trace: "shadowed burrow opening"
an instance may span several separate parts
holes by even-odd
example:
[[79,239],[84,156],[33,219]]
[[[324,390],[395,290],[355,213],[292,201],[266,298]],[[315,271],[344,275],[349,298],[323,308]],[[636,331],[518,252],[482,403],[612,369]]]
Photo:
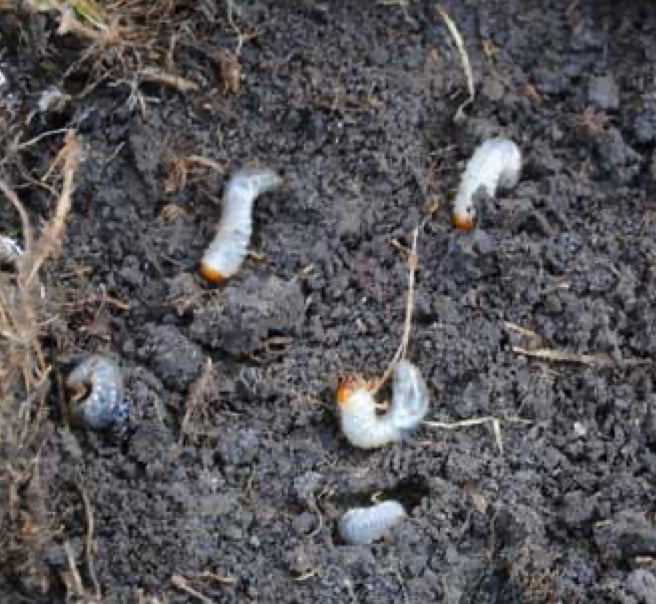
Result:
[[430,489],[426,478],[419,475],[415,475],[410,477],[402,479],[392,486],[384,489],[377,489],[373,488],[353,493],[345,493],[336,495],[333,500],[338,505],[346,510],[356,507],[365,507],[373,505],[377,503],[389,500],[395,500],[402,504],[407,513],[411,513],[414,508],[420,505],[422,499],[430,494]]
[[403,505],[407,512],[410,512],[421,503],[422,499],[428,496],[430,492],[427,479],[419,475],[415,475],[408,478],[403,479],[390,488],[384,491],[384,498],[397,500]]

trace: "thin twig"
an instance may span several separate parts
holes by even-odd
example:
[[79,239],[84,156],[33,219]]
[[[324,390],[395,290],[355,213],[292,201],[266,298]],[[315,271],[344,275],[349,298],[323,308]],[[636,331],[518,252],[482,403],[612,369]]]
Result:
[[168,73],[164,71],[150,67],[142,69],[139,73],[143,80],[174,88],[183,93],[191,91],[195,91],[199,89],[198,85],[194,82],[188,79]]
[[184,161],[197,164],[206,167],[210,168],[216,171],[221,174],[225,174],[225,166],[216,161],[202,156],[196,155],[191,155],[184,158]]
[[473,73],[467,51],[461,35],[456,25],[447,12],[442,6],[437,4],[436,9],[445,23],[455,43],[459,54],[466,79],[469,96],[458,108],[454,117],[454,122],[458,123],[465,118],[464,109],[475,101],[475,91]]
[[309,507],[314,511],[318,518],[318,522],[315,528],[308,536],[308,538],[312,538],[319,534],[323,528],[323,516],[320,510],[315,497],[313,493],[308,500]]
[[214,573],[210,571],[205,571],[196,576],[205,579],[210,579],[224,585],[233,585],[237,583],[238,579],[237,577],[221,576]]
[[62,307],[77,309],[87,307],[85,306],[99,303],[102,307],[106,304],[114,307],[120,310],[127,311],[131,310],[131,305],[129,303],[109,295],[100,295],[92,293],[81,299],[70,302],[62,303]]
[[242,32],[236,24],[233,16],[234,6],[234,0],[227,0],[227,18],[230,25],[232,29],[236,32],[238,39],[237,46],[235,51],[235,55],[239,58],[243,45],[244,41],[248,39]]
[[74,586],[76,592],[75,595],[79,597],[85,597],[85,592],[81,578],[77,567],[73,550],[69,541],[64,542],[64,548],[67,558],[70,573],[73,580]]
[[578,363],[586,365],[606,367],[616,365],[611,357],[607,353],[584,354],[579,354],[561,350],[543,349],[529,350],[516,346],[511,349],[516,353],[546,361]]
[[15,193],[4,181],[0,179],[0,189],[13,205],[19,215],[21,222],[23,233],[24,244],[26,253],[32,252],[33,238],[30,221],[27,213],[23,205]]
[[44,132],[29,140],[22,143],[17,143],[11,146],[11,150],[14,151],[22,150],[31,146],[38,142],[44,138],[65,133],[69,130],[66,128],[62,128],[60,129],[52,130]]
[[81,484],[76,484],[82,498],[85,507],[86,527],[85,549],[87,564],[87,570],[94,586],[95,595],[97,600],[100,601],[101,595],[101,591],[95,570],[93,555],[94,545],[94,534],[95,526],[92,508],[87,494],[84,488]]
[[319,575],[319,570],[318,568],[314,568],[292,579],[296,582],[303,582],[309,579]]
[[54,215],[44,229],[37,242],[32,255],[28,258],[29,268],[26,272],[25,286],[29,286],[44,261],[62,241],[65,223],[71,208],[74,178],[81,158],[81,146],[74,131],[70,130],[67,134],[63,149],[57,156],[64,156],[63,179],[63,184]]
[[171,582],[174,587],[183,591],[196,598],[205,604],[213,604],[213,600],[212,600],[190,586],[187,580],[183,576],[177,575],[173,575],[171,578]]
[[73,10],[69,6],[64,6],[60,11],[60,21],[57,33],[60,35],[65,35],[69,33],[73,33],[79,36],[87,39],[99,44],[104,44],[110,42],[118,41],[118,33],[104,26],[104,29],[99,30],[89,27],[78,20]]
[[[421,422],[424,425],[434,428],[452,430],[467,427],[475,426],[490,422],[494,420],[499,420],[499,418],[492,416],[485,416],[477,418],[471,418],[454,422],[442,422],[425,420]],[[502,418],[504,422],[528,425],[532,424],[532,421],[521,417],[505,417],[507,418]]]
[[542,338],[535,332],[529,329],[525,328],[521,326],[508,321],[503,322],[504,327],[510,331],[513,331],[533,340],[541,340]]
[[433,428],[451,430],[491,423],[496,443],[500,453],[503,454],[503,443],[501,431],[501,421],[526,425],[534,423],[530,420],[518,417],[500,418],[492,416],[483,416],[483,417],[467,419],[455,422],[421,421],[422,425]]
[[409,272],[405,319],[403,332],[400,344],[393,358],[380,379],[372,390],[373,396],[382,388],[389,378],[399,360],[405,358],[410,334],[414,304],[415,275],[418,265],[417,243],[418,241],[419,229],[415,228],[413,232],[413,241],[408,260]]

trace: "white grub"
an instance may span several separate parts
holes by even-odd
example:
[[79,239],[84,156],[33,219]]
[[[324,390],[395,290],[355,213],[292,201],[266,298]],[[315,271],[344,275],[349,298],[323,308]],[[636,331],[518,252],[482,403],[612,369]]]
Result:
[[474,197],[482,188],[488,196],[494,197],[499,189],[508,190],[513,188],[519,180],[522,166],[522,160],[521,153],[517,145],[510,139],[498,137],[483,142],[475,151],[467,165],[455,198],[452,219],[455,226],[462,229],[471,230],[476,226],[476,209],[474,203]]
[[210,282],[221,283],[234,275],[240,267],[246,255],[252,231],[252,213],[254,202],[259,195],[280,188],[284,179],[269,168],[247,168],[239,171],[232,176],[226,186],[223,199],[223,213],[215,236],[202,257],[199,268],[200,274]]
[[128,421],[128,405],[125,399],[122,376],[119,366],[112,360],[100,355],[91,355],[78,364],[68,376],[66,382],[66,387],[72,395],[69,404],[70,414],[73,422],[93,430],[103,430],[115,426],[123,427]]
[[374,396],[365,383],[358,383],[352,380],[341,382],[337,392],[337,401],[340,408],[341,424],[342,431],[352,445],[364,449],[378,448],[400,440],[407,436],[417,427],[428,411],[429,403],[429,396],[427,388],[419,370],[412,363],[402,359],[394,368],[394,381],[391,406],[388,412],[382,416],[377,414]]
[[60,89],[55,86],[51,86],[42,92],[37,105],[39,113],[61,112],[72,98],[70,95],[63,93]]
[[343,515],[338,524],[339,536],[347,543],[353,545],[369,544],[382,538],[406,517],[406,513],[403,507],[398,501],[389,500],[369,507],[351,509]]
[[23,251],[19,244],[14,239],[1,235],[0,236],[0,264],[7,264],[16,265],[23,255]]
[[429,405],[429,396],[427,387],[417,367],[406,360],[402,360],[395,366],[392,396],[392,405],[386,417],[388,421],[398,428],[402,435],[407,435],[415,429],[427,413]]

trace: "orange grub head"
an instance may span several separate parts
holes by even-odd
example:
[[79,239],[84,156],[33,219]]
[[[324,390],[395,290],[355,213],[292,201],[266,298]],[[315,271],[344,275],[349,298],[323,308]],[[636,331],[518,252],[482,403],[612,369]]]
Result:
[[465,214],[454,212],[452,215],[452,224],[456,227],[460,229],[469,231],[475,229],[475,221],[469,214]]
[[356,379],[352,377],[345,377],[339,379],[336,395],[337,404],[341,407],[344,407],[354,390],[356,389],[357,383]]
[[219,284],[224,282],[228,279],[221,272],[215,269],[205,262],[201,262],[199,265],[199,271],[200,275],[208,281]]

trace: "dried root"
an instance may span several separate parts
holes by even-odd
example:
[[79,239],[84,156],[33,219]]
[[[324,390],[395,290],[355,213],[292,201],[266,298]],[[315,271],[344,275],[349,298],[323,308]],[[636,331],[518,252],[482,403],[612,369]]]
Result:
[[56,161],[61,168],[63,182],[53,215],[39,235],[35,236],[28,215],[19,198],[7,183],[0,179],[0,192],[16,210],[22,227],[24,251],[19,261],[0,271],[0,458],[0,566],[3,573],[17,575],[33,589],[45,591],[47,587],[46,575],[39,565],[39,554],[48,544],[52,536],[51,521],[46,510],[47,486],[41,483],[40,452],[44,437],[43,425],[46,414],[46,397],[48,392],[50,370],[40,343],[51,313],[46,289],[39,276],[45,261],[57,253],[62,242],[66,220],[70,209],[74,178],[79,163],[81,146],[74,132],[69,132]]
[[[183,18],[178,9],[191,3],[183,0],[115,0],[101,4],[93,0],[23,0],[23,6],[33,12],[52,13],[58,20],[58,35],[74,35],[86,44],[86,48],[79,62],[68,70],[74,70],[79,63],[92,62],[101,77],[110,75],[118,79],[130,79],[136,75],[140,81],[153,82],[185,92],[198,89],[196,83],[175,73],[175,67],[172,60],[172,49],[176,28]],[[149,63],[144,64],[144,56]]]

